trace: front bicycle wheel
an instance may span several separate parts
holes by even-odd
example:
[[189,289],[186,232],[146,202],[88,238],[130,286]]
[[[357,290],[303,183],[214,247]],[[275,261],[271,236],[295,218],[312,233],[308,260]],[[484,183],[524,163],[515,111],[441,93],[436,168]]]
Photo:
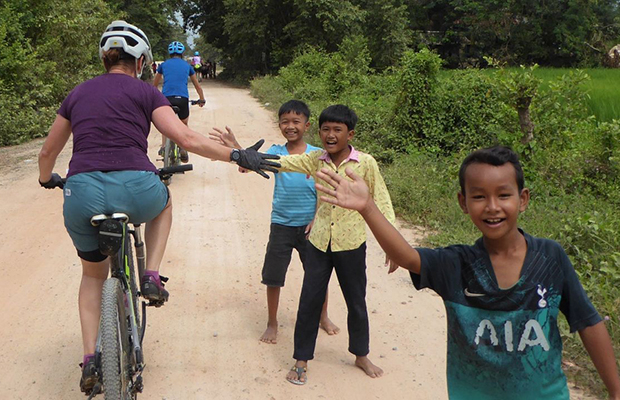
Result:
[[137,398],[130,393],[130,349],[128,338],[127,319],[125,313],[124,299],[120,281],[114,277],[105,281],[103,286],[100,327],[101,343],[102,376],[104,389],[104,400],[128,400]]

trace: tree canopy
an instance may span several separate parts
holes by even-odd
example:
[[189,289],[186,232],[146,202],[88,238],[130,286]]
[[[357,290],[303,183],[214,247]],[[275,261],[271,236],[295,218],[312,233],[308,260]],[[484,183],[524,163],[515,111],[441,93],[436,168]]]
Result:
[[513,65],[535,63],[552,66],[583,66],[600,64],[606,49],[620,41],[619,0],[558,0],[551,2],[527,0],[282,0],[190,0],[181,5],[186,25],[198,31],[205,40],[221,50],[232,73],[250,76],[274,72],[291,61],[301,48],[314,47],[330,52],[335,51],[345,38],[362,35],[366,40],[371,54],[371,67],[381,70],[394,65],[407,48],[429,47],[439,53],[449,67],[461,67],[484,64],[484,57],[488,56]]
[[124,19],[140,27],[150,39],[155,57],[162,59],[167,55],[167,45],[171,40],[186,40],[181,24],[175,18],[178,5],[176,0],[3,0],[0,4],[0,113],[3,117],[0,121],[0,145],[9,145],[45,135],[60,101],[79,83],[102,72],[103,68],[98,56],[98,41],[105,27],[113,20]]

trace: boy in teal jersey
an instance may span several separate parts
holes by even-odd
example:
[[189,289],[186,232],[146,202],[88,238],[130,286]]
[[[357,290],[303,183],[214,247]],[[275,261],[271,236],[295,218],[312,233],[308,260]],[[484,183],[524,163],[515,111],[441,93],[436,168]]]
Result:
[[[284,285],[285,277],[291,258],[292,252],[295,248],[305,269],[307,236],[311,228],[316,208],[316,192],[313,179],[308,175],[297,173],[277,173],[275,180],[269,241],[267,245],[262,274],[262,283],[267,286],[268,323],[266,330],[260,338],[262,342],[273,344],[277,343],[278,322],[277,314],[281,289]],[[304,142],[304,134],[309,127],[310,110],[306,104],[297,100],[290,100],[281,106],[278,113],[280,131],[287,142],[283,145],[272,145],[265,153],[280,155],[302,154],[321,149]],[[218,133],[210,133],[211,137],[223,144],[236,148],[243,148],[236,140],[231,130],[227,127],[227,132],[214,128]],[[320,325],[330,336],[339,333],[340,329],[329,319],[327,311],[327,296],[326,294],[321,315]]]
[[473,246],[457,245],[436,249],[412,248],[380,212],[369,195],[365,182],[351,170],[347,170],[348,179],[324,168],[317,176],[335,189],[317,185],[318,189],[331,196],[321,196],[321,200],[360,212],[383,248],[395,264],[409,270],[416,289],[431,288],[441,296],[445,304],[448,322],[448,345],[447,376],[450,399],[538,399],[570,399],[567,383],[561,368],[562,343],[557,323],[559,310],[565,315],[572,332],[578,332],[612,399],[620,400],[620,380],[610,338],[602,320],[588,298],[567,255],[558,243],[551,240],[532,237],[517,227],[518,214],[526,209],[530,198],[529,190],[524,187],[523,172],[516,153],[505,147],[498,146],[473,152],[462,163],[459,174],[460,190],[458,197],[460,206],[482,233],[482,237]]

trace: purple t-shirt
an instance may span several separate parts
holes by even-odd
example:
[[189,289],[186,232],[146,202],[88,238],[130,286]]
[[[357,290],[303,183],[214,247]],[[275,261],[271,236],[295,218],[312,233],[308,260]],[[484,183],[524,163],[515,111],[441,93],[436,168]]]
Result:
[[152,112],[157,108],[170,105],[168,100],[153,86],[133,77],[123,74],[107,73],[80,84],[71,91],[58,110],[58,114],[70,121],[73,134],[73,153],[69,166],[67,177],[83,172],[102,171],[141,170],[158,172],[147,156],[147,139],[150,129]]

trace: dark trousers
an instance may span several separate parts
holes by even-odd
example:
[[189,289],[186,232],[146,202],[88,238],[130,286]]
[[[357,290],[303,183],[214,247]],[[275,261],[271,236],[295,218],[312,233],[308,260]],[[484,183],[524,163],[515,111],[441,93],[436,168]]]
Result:
[[347,324],[349,336],[349,351],[357,356],[366,356],[369,352],[369,323],[365,299],[367,279],[366,274],[366,242],[356,249],[348,251],[332,252],[330,246],[325,253],[308,243],[303,284],[300,298],[294,337],[294,353],[293,358],[297,360],[310,360],[314,359],[314,353],[319,326],[321,313],[332,271],[335,269],[348,310]]

